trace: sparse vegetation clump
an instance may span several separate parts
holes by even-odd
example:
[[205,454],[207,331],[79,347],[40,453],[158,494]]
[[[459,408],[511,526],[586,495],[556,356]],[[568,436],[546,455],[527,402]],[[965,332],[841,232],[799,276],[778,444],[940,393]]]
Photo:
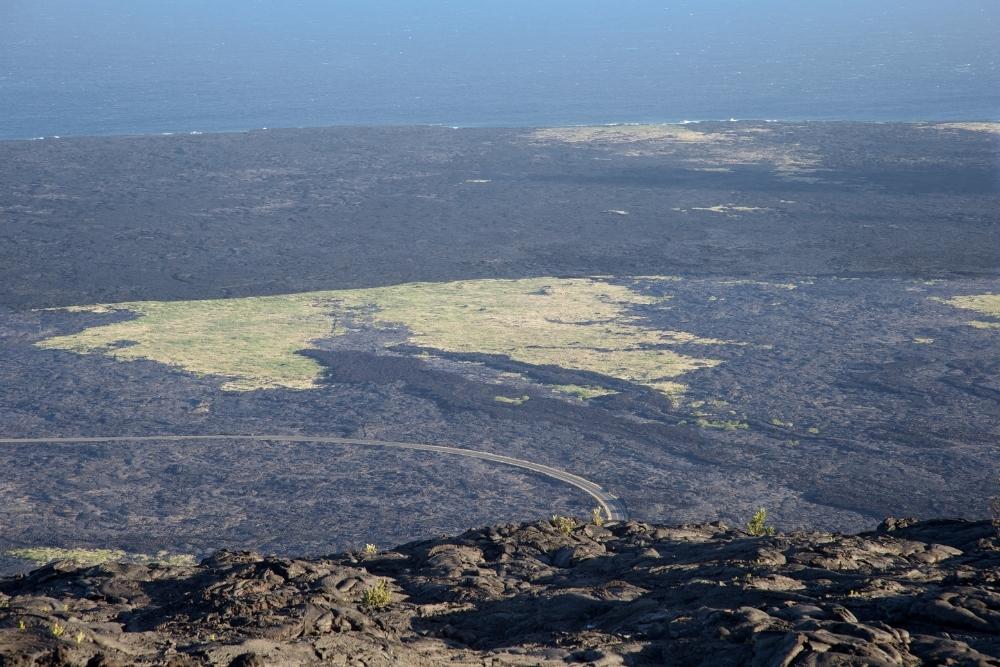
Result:
[[[954,307],[975,311],[993,318],[1000,318],[1000,294],[982,294],[976,295],[958,296],[940,300]],[[971,326],[983,329],[1000,329],[1000,321],[992,321],[974,320],[967,323]]]
[[361,601],[362,605],[374,609],[381,609],[386,607],[392,602],[392,594],[386,579],[379,579],[376,583],[364,590],[362,594]]
[[749,430],[749,424],[738,420],[712,420],[704,418],[698,418],[696,422],[697,426],[701,428],[710,428],[728,431],[745,430]]
[[547,128],[534,131],[531,136],[534,140],[543,142],[584,143],[606,143],[615,144],[654,141],[661,141],[691,143],[699,143],[730,140],[729,136],[696,131],[683,125],[673,124],[623,124],[619,125],[585,126]]
[[365,556],[372,556],[377,555],[378,549],[376,545],[372,543],[367,543],[362,551]]
[[746,525],[745,530],[749,535],[757,537],[774,535],[776,531],[774,527],[767,525],[768,514],[766,509],[761,506],[754,514]]
[[494,401],[496,402],[513,405],[521,405],[527,402],[530,398],[530,396],[526,395],[515,397],[510,397],[499,395],[494,397]]
[[583,385],[566,384],[564,385],[553,385],[552,388],[558,392],[574,396],[583,400],[587,400],[603,396],[616,394],[616,391],[597,386]]
[[553,515],[551,518],[551,524],[561,532],[564,534],[569,535],[577,526],[577,520],[574,518],[569,516]]
[[32,562],[38,565],[43,565],[57,561],[68,561],[79,567],[89,567],[109,562],[125,562],[143,564],[156,563],[173,566],[190,566],[196,563],[194,556],[186,554],[170,554],[162,552],[155,555],[131,553],[113,549],[69,549],[49,547],[34,547],[8,550],[3,555]]
[[604,512],[601,507],[594,507],[591,512],[591,523],[599,527],[605,523],[605,517]]
[[950,123],[939,123],[926,127],[931,127],[941,130],[961,130],[975,132],[982,132],[994,134],[1000,134],[1000,123],[996,122],[954,122]]
[[270,388],[310,389],[316,386],[323,369],[312,359],[297,353],[319,339],[348,334],[348,320],[395,334],[385,346],[403,345],[452,353],[499,355],[521,363],[592,372],[649,387],[670,396],[684,389],[674,378],[693,370],[718,365],[718,360],[688,356],[670,349],[674,344],[726,344],[680,331],[657,330],[644,325],[630,310],[633,306],[655,304],[664,300],[597,278],[532,278],[512,280],[489,279],[432,283],[412,283],[380,288],[329,291],[277,296],[194,301],[138,302],[80,307],[75,311],[135,313],[135,319],[92,327],[78,333],[42,340],[38,347],[104,354],[123,360],[150,359],[195,373],[228,378],[222,388],[235,392]]

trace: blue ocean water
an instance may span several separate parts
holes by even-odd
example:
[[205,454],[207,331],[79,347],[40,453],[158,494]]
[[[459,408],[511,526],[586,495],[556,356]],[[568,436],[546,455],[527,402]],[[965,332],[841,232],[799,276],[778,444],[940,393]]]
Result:
[[996,0],[616,0],[463,0],[65,0],[0,0],[0,138],[229,130],[350,124],[537,125],[728,118],[893,120],[1000,119],[1000,2]]

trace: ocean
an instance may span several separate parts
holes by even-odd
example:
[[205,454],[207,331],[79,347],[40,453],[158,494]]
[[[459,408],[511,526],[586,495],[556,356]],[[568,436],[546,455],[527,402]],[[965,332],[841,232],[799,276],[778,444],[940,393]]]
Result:
[[4,0],[0,4],[0,138],[232,131],[269,127],[303,127],[345,124],[440,124],[458,126],[521,126],[726,119],[823,120],[1000,120],[1000,3],[995,0],[835,0],[718,0],[680,1],[508,0],[504,2],[433,0],[343,2],[329,0]]

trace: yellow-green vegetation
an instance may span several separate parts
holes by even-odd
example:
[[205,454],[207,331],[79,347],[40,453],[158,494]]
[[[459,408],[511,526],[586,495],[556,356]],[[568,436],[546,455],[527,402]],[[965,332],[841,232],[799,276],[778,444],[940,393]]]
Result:
[[565,385],[552,385],[551,388],[561,393],[567,394],[585,400],[618,393],[616,391],[596,386],[567,384]]
[[371,586],[363,591],[361,598],[361,603],[365,606],[376,609],[380,609],[389,605],[392,600],[392,594],[387,582],[385,579],[380,579]]
[[551,524],[561,532],[567,535],[571,533],[573,529],[577,527],[577,522],[575,518],[567,516],[553,515],[551,518]]
[[794,427],[794,423],[789,421],[783,421],[782,419],[775,417],[770,420],[770,423],[775,426],[786,428],[790,428]]
[[644,125],[617,125],[561,127],[536,130],[531,136],[535,141],[577,143],[627,143],[647,141],[663,141],[689,143],[701,143],[730,139],[724,135],[710,134],[693,130],[683,125],[669,124],[648,124]]
[[271,297],[169,302],[148,301],[75,308],[94,312],[127,311],[137,314],[136,319],[90,328],[77,334],[49,339],[37,344],[43,348],[68,350],[79,353],[103,353],[120,360],[148,359],[176,366],[195,373],[232,377],[222,388],[235,391],[277,387],[304,389],[312,388],[322,369],[314,360],[294,353],[307,347],[310,341],[329,335],[333,325],[321,298],[307,294]]
[[1000,123],[996,122],[957,122],[953,123],[941,123],[930,126],[938,129],[961,130],[990,133],[995,134],[1000,134]]
[[[1000,294],[981,294],[977,295],[958,296],[942,300],[943,302],[956,307],[975,311],[994,318],[1000,318]],[[1000,329],[1000,322],[974,320],[967,323],[971,326],[984,329]]]
[[105,549],[68,549],[48,547],[36,547],[32,548],[13,549],[3,553],[7,556],[29,561],[41,565],[57,561],[68,561],[80,567],[88,567],[109,562],[125,562],[145,564],[157,563],[165,565],[184,566],[196,564],[196,560],[193,556],[185,554],[170,554],[163,552],[156,555],[129,553],[121,550]]
[[755,513],[746,525],[745,529],[748,534],[752,536],[770,536],[775,534],[775,528],[771,526],[767,525],[768,514],[765,508],[761,507]]
[[62,625],[58,622],[55,622],[51,628],[51,634],[56,637],[61,637],[65,632],[66,627]]
[[757,207],[739,206],[731,204],[724,205],[716,205],[708,207],[693,207],[689,210],[713,212],[722,214],[745,213],[757,213],[771,210],[767,208]]
[[820,429],[816,427],[808,427],[807,432],[814,435],[818,435],[820,433]]
[[598,278],[533,278],[513,280],[477,280],[440,283],[412,283],[380,288],[315,292],[302,294],[203,301],[137,302],[73,308],[90,312],[128,311],[138,315],[134,319],[85,329],[79,333],[47,339],[37,344],[42,348],[106,354],[122,360],[148,359],[182,368],[193,373],[228,377],[222,388],[238,391],[278,387],[305,390],[315,386],[322,372],[318,363],[295,352],[308,348],[313,340],[350,333],[347,322],[403,333],[398,343],[446,352],[502,355],[518,362],[592,372],[653,388],[670,396],[685,388],[673,379],[695,369],[715,366],[718,360],[691,357],[669,349],[676,344],[721,344],[726,341],[701,338],[686,332],[656,330],[643,325],[630,308],[663,301]]
[[19,620],[18,625],[18,630],[22,632],[26,630],[26,624],[24,620]]
[[74,637],[75,641],[78,645],[82,643],[85,640],[86,636],[83,630],[79,630]]
[[595,525],[601,527],[605,522],[605,518],[604,513],[601,507],[594,507],[591,511],[591,523]]
[[372,556],[377,555],[378,549],[376,545],[372,543],[367,543],[362,551],[365,556]]
[[711,420],[703,418],[697,418],[696,425],[701,428],[711,428],[729,431],[742,430],[749,430],[749,425],[745,422],[734,420]]
[[506,404],[515,405],[522,405],[530,399],[530,396],[526,395],[516,397],[498,396],[494,396],[494,401]]

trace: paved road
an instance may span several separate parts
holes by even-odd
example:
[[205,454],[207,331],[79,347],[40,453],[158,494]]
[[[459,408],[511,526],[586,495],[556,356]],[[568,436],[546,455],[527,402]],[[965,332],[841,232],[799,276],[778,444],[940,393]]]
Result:
[[304,436],[281,434],[268,435],[175,435],[141,436],[76,437],[27,438],[0,438],[0,444],[59,443],[90,443],[123,442],[227,440],[245,440],[275,442],[321,443],[386,447],[424,451],[461,456],[494,462],[529,470],[570,485],[590,495],[604,511],[606,517],[611,520],[628,520],[628,513],[625,504],[616,496],[603,489],[600,485],[574,474],[541,464],[488,452],[438,445],[326,436]]

